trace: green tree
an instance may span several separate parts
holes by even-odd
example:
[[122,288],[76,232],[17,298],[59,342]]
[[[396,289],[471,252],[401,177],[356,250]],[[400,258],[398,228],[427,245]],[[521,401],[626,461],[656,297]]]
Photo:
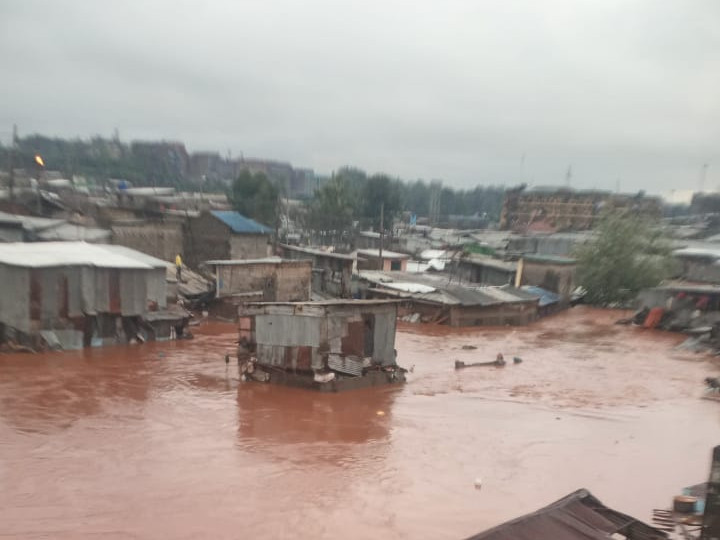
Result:
[[347,239],[352,228],[357,206],[357,197],[349,181],[344,176],[335,176],[316,193],[314,199],[309,202],[306,220],[307,228],[319,234],[325,243],[335,244]]
[[381,208],[383,209],[384,221],[384,229],[391,229],[394,218],[399,214],[402,209],[401,202],[401,182],[396,180],[391,180],[388,176],[380,174],[368,178],[362,191],[362,214],[364,222],[379,231],[381,218]]
[[608,213],[602,220],[593,239],[577,248],[575,254],[578,261],[578,282],[587,292],[586,298],[590,303],[604,305],[619,302],[627,302],[633,299],[641,289],[655,286],[671,274],[673,266],[671,247],[658,228],[649,220],[639,215],[625,212]]
[[234,209],[242,214],[268,226],[276,227],[279,216],[279,189],[262,173],[251,174],[249,171],[245,170],[234,180],[228,197]]

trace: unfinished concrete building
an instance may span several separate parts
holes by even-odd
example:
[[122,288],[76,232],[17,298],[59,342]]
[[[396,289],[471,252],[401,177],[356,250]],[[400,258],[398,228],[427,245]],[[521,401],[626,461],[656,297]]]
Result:
[[506,191],[500,218],[500,229],[521,232],[549,232],[587,230],[593,228],[602,212],[609,210],[626,210],[650,216],[660,217],[662,208],[661,200],[657,197],[648,197],[642,192],[635,194],[615,194],[607,191],[589,190],[575,190],[568,188],[539,188],[527,190],[525,185]]

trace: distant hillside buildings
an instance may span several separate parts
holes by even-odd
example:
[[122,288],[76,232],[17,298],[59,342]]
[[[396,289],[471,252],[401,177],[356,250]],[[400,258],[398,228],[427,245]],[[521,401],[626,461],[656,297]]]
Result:
[[[97,180],[124,179],[134,184],[173,187],[190,183],[202,184],[206,182],[230,184],[244,169],[253,173],[263,173],[279,186],[284,196],[291,198],[310,198],[318,186],[318,181],[312,169],[293,167],[290,163],[263,159],[223,156],[217,152],[189,152],[182,141],[133,141],[129,144],[121,142],[117,136],[111,139],[96,137],[86,140],[74,140],[33,135],[17,140],[14,162],[14,169],[27,169],[27,174],[36,176],[41,173],[33,158],[37,153],[54,169],[58,170],[62,179],[83,176]],[[0,145],[0,172],[9,167],[9,149]],[[42,169],[43,180],[50,180],[50,172]]]

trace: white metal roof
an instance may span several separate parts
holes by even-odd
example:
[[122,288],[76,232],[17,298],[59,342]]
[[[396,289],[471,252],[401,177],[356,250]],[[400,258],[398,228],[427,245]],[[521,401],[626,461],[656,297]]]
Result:
[[678,249],[673,252],[677,256],[684,257],[704,257],[709,258],[720,259],[720,249],[715,248],[686,247],[688,248]]
[[[411,257],[407,254],[395,252],[383,249],[382,252],[382,257],[385,259],[407,259]],[[380,257],[380,249],[359,249],[355,252],[359,255],[378,258]]]
[[122,246],[99,244],[91,244],[83,242],[37,242],[33,243],[12,243],[4,244],[0,249],[0,264],[32,268],[66,266],[91,266],[103,268],[134,269],[142,269],[146,270],[159,267],[154,261],[159,261],[164,268],[165,263],[160,260]]
[[282,259],[281,257],[274,256],[270,257],[253,259],[241,259],[219,260],[211,260],[205,261],[205,264],[211,266],[237,266],[241,265],[264,264],[293,263],[307,263],[311,262],[310,259],[302,260]]

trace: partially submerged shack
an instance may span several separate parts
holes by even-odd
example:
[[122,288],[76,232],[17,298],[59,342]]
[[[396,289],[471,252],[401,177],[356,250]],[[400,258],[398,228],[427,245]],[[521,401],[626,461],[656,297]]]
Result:
[[500,287],[477,287],[450,281],[447,276],[418,275],[399,272],[383,272],[363,271],[358,275],[363,286],[362,293],[366,298],[399,299],[413,314],[417,314],[422,321],[449,325],[454,327],[492,325],[525,325],[539,318],[539,296],[530,292],[507,285]]
[[86,346],[120,343],[136,340],[171,338],[190,316],[181,310],[166,311],[166,262],[122,246],[90,244],[82,242],[7,243],[0,252],[0,282],[6,284],[0,297],[0,342],[6,341],[35,347],[42,346],[70,349]]
[[251,303],[240,307],[240,340],[248,342],[250,351],[254,352],[250,373],[254,379],[330,392],[380,385],[404,382],[404,370],[397,365],[395,347],[397,304],[392,301],[353,301],[333,300],[335,301],[294,303]]
[[585,489],[580,489],[543,508],[468,538],[467,540],[535,540],[542,539],[565,540],[602,540],[612,538],[634,540],[660,540],[669,537],[664,532],[644,523],[637,519],[606,506]]

